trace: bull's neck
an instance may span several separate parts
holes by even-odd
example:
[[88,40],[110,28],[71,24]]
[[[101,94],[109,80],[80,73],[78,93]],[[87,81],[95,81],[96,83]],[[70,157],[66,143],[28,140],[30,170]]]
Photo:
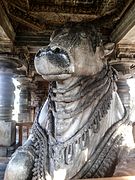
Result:
[[[69,139],[83,127],[88,121],[93,121],[89,119],[92,118],[92,113],[97,113],[98,109],[102,108],[101,116],[103,116],[103,113],[106,113],[107,109],[107,107],[105,110],[105,107],[100,107],[101,101],[106,101],[111,92],[111,76],[112,76],[109,70],[104,69],[96,75],[92,77],[84,76],[86,77],[73,77],[63,81],[52,82],[50,86],[49,96],[51,113],[52,117],[51,128],[53,136],[57,139],[57,141],[63,142]],[[92,124],[93,128],[97,131],[97,125],[95,122],[91,122],[95,124]]]

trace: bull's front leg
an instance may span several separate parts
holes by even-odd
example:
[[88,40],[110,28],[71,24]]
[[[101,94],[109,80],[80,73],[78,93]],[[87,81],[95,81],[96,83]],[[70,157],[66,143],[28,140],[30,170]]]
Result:
[[23,146],[18,148],[14,154],[13,154],[11,159],[8,164],[6,169],[5,174],[4,180],[27,180],[31,179],[32,175],[32,170],[34,165],[34,161],[35,155],[33,148],[32,148],[34,143],[32,134]]
[[[46,157],[46,148],[47,146],[46,141],[47,143],[46,137],[44,133],[44,129],[48,119],[48,101],[46,101],[42,108],[41,112],[39,112],[39,114],[37,117],[32,129],[32,133],[29,137],[25,144],[21,147],[18,148],[12,156],[12,157],[8,164],[6,169],[5,176],[4,180],[31,180],[33,175],[35,178],[37,172],[33,172],[34,170],[35,160],[38,159],[39,165],[44,167],[43,170],[47,168],[45,167],[44,166],[44,160]],[[39,171],[41,172],[42,167],[36,167],[41,170]],[[44,159],[43,157],[44,155]]]

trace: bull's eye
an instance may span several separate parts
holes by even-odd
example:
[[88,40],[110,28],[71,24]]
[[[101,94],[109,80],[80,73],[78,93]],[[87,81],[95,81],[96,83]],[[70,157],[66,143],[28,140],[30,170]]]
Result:
[[42,50],[39,50],[36,55],[36,57],[40,57],[40,56],[42,52]]

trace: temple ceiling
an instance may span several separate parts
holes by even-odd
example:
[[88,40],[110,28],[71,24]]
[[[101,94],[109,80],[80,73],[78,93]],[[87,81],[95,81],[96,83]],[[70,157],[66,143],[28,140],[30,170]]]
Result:
[[29,69],[31,69],[33,65],[33,61],[31,60],[38,49],[48,45],[50,36],[53,30],[67,23],[74,22],[79,22],[83,21],[88,22],[93,22],[100,25],[102,34],[103,34],[106,41],[109,39],[116,43],[117,51],[117,57],[128,58],[135,56],[135,40],[134,36],[135,32],[135,0],[0,0],[0,52],[21,52],[21,54],[25,53],[25,57],[29,58],[30,65]]
[[[53,0],[49,1],[39,0],[2,0],[3,4],[3,8],[4,8],[7,15],[11,22],[16,33],[23,32],[27,32],[29,31],[39,33],[44,33],[44,31],[50,31],[50,32],[55,28],[67,22],[93,21],[94,20],[103,19],[104,24],[102,22],[103,27],[110,29],[112,29],[117,22],[122,16],[130,5],[131,1],[123,0]],[[104,19],[106,19],[106,24],[104,20]]]

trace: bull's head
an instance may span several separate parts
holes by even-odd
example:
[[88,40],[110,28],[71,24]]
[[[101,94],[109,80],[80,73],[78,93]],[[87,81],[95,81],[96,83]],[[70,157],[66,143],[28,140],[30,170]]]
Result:
[[97,74],[103,67],[107,62],[107,56],[111,54],[113,46],[112,44],[109,44],[109,46],[103,46],[101,37],[99,35],[93,26],[91,26],[91,25],[87,27],[82,25],[81,23],[80,25],[76,24],[78,25],[74,25],[66,27],[65,27],[56,31],[52,34],[51,41],[47,48],[39,50],[35,58],[35,66],[38,73],[42,75],[44,79],[52,80],[65,79],[72,76],[91,76]]

